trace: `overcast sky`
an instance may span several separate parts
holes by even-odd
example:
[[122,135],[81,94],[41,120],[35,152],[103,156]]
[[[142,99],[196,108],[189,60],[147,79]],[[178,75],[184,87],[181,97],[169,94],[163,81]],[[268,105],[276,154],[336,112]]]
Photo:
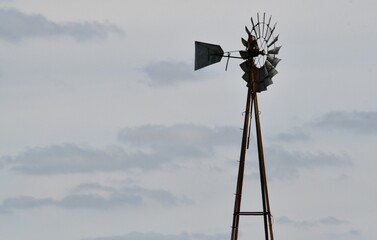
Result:
[[[202,41],[221,45],[225,51],[242,49],[241,37],[246,37],[244,26],[251,26],[250,17],[256,18],[257,11],[272,16],[272,22],[277,22],[276,33],[280,33],[278,44],[283,45],[278,56],[282,59],[277,68],[278,72],[267,91],[259,94],[260,113],[275,238],[281,240],[376,240],[377,164],[377,78],[377,27],[376,2],[371,0],[299,1],[275,1],[83,0],[0,0],[0,238],[10,240],[142,240],[227,240],[230,236],[244,112],[247,91],[238,60],[231,59],[226,72],[225,61],[194,72],[194,40]],[[256,159],[255,134],[253,125],[250,148],[248,152],[242,209],[247,212],[261,210]],[[240,223],[240,239],[255,239],[263,235],[262,220],[256,217],[243,217]]]

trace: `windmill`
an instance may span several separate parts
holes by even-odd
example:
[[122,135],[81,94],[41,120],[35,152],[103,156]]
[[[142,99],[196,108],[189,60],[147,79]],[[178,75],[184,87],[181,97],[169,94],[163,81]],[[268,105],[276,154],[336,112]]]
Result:
[[[251,17],[251,30],[246,26],[247,39],[241,38],[242,43],[246,49],[238,52],[240,56],[233,56],[230,54],[234,52],[224,52],[219,44],[218,45],[195,41],[195,71],[202,68],[221,61],[223,57],[227,58],[227,66],[230,58],[235,58],[244,60],[240,65],[241,69],[245,72],[242,77],[247,83],[247,97],[245,113],[239,165],[232,226],[231,240],[238,240],[238,235],[240,216],[262,216],[263,220],[265,240],[274,240],[272,225],[272,218],[269,201],[266,172],[263,149],[257,94],[266,90],[268,86],[272,84],[272,78],[278,73],[275,68],[281,59],[277,58],[281,46],[275,46],[279,36],[274,34],[276,25],[276,22],[272,28],[271,21],[271,15],[266,22],[266,15],[264,12],[262,20],[258,14],[255,22]],[[262,204],[262,211],[241,211],[241,207],[242,191],[246,153],[249,144],[251,115],[253,105],[254,108],[259,168]]]

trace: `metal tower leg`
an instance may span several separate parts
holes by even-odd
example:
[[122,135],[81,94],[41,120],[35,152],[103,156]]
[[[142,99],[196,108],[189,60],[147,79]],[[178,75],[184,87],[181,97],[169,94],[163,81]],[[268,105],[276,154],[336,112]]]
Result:
[[[247,98],[243,132],[239,165],[234,208],[232,229],[231,240],[238,240],[239,221],[241,215],[256,216],[263,215],[264,225],[264,230],[265,240],[274,240],[273,235],[271,213],[270,209],[268,191],[266,174],[263,150],[261,130],[260,124],[258,103],[257,94],[255,90],[255,78],[254,71],[251,71],[249,76],[250,80],[248,86]],[[261,190],[263,212],[241,212],[241,207],[242,191],[244,172],[245,160],[247,147],[248,131],[250,122],[249,122],[252,105],[254,105],[255,119],[257,140],[258,152],[259,166]]]
[[249,124],[251,104],[251,96],[252,90],[250,85],[248,88],[247,95],[247,99],[245,113],[243,132],[240,157],[239,166],[239,168],[237,182],[235,200],[233,219],[232,229],[231,240],[237,240],[238,238],[238,232],[240,212],[241,202],[242,191],[244,171],[245,158],[246,154],[247,143]]
[[256,128],[257,139],[258,151],[260,174],[261,188],[263,208],[264,216],[265,238],[267,240],[268,240],[270,235],[271,240],[273,240],[272,222],[270,209],[268,192],[267,181],[265,166],[263,149],[261,129],[260,125],[259,112],[257,94],[253,91],[252,96],[254,103],[255,118]]

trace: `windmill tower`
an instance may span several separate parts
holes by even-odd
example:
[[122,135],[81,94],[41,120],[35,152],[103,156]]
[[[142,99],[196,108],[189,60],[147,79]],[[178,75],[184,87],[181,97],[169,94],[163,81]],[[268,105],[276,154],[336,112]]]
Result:
[[[247,83],[247,96],[240,157],[237,181],[233,216],[232,227],[231,240],[238,240],[238,235],[240,216],[258,216],[263,218],[264,232],[265,240],[274,240],[272,225],[272,218],[269,199],[266,172],[263,149],[262,138],[259,115],[258,101],[257,94],[266,90],[268,86],[272,84],[272,78],[278,73],[275,68],[281,59],[275,57],[279,52],[281,46],[277,47],[275,45],[279,37],[274,35],[276,22],[272,28],[271,21],[271,15],[267,22],[265,12],[262,20],[257,13],[256,22],[251,17],[251,31],[246,25],[247,40],[241,38],[243,44],[246,49],[238,52],[240,56],[231,56],[231,52],[224,52],[219,45],[200,42],[195,42],[195,70],[202,68],[215,63],[220,62],[223,57],[229,58],[236,58],[244,60],[240,65],[241,69],[245,72],[242,77]],[[262,204],[262,211],[241,211],[241,205],[245,163],[247,146],[250,133],[251,115],[254,108],[258,157],[260,181]]]

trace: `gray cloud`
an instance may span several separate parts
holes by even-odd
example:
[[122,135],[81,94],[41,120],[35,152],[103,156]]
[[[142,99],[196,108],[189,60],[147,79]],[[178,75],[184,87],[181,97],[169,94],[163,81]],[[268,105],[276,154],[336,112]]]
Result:
[[48,20],[47,18],[40,14],[27,14],[14,9],[6,9],[2,8],[0,11],[0,38],[10,41],[17,41],[30,38],[57,36],[68,36],[80,40],[85,40],[95,38],[104,38],[110,33],[123,34],[123,31],[118,27],[112,24],[107,23],[89,22],[79,22],[59,23]]
[[22,196],[7,198],[4,200],[0,206],[0,210],[5,213],[12,213],[13,211],[30,209],[39,208],[50,206],[54,206],[66,209],[108,209],[120,206],[134,206],[141,205],[142,200],[143,200],[141,196],[123,193],[122,195],[110,196],[105,197],[98,194],[73,194],[65,197],[61,199],[55,200],[51,198],[36,198],[29,196]]
[[352,163],[349,157],[345,155],[337,155],[329,153],[291,152],[279,147],[269,147],[265,150],[267,159],[266,160],[266,166],[268,170],[268,174],[269,178],[286,179],[294,178],[299,176],[299,172],[303,169],[311,169],[325,167],[348,167],[352,165]]
[[339,240],[356,240],[361,239],[362,233],[361,231],[352,229],[352,230],[345,231],[340,233],[329,233],[325,235],[330,239]]
[[161,61],[155,62],[150,63],[143,68],[144,73],[148,76],[147,84],[153,87],[167,86],[179,84],[179,83],[193,81],[198,80],[198,75],[195,75],[193,69],[193,65],[185,62]]
[[311,139],[310,135],[307,133],[299,129],[291,129],[290,131],[282,133],[277,134],[275,138],[275,140],[277,140],[283,142],[287,142],[292,143],[296,142],[307,141]]
[[180,146],[202,148],[211,148],[215,146],[238,145],[240,140],[241,132],[237,127],[209,127],[201,125],[185,124],[178,124],[173,126],[153,125],[145,125],[133,128],[126,128],[119,133],[119,140],[125,143],[129,143],[139,145],[153,146],[156,147],[166,145],[173,146],[175,145]]
[[187,198],[178,198],[168,191],[162,190],[154,190],[137,187],[131,187],[115,188],[92,183],[90,184],[82,184],[75,188],[72,193],[67,196],[60,199],[44,198],[37,198],[29,196],[18,196],[4,199],[0,206],[0,213],[12,213],[12,211],[39,208],[49,206],[53,206],[68,209],[96,209],[94,210],[109,209],[125,206],[140,206],[146,204],[150,201],[159,203],[164,206],[174,206],[178,204],[189,204]]
[[9,168],[14,171],[27,174],[53,174],[76,173],[94,172],[103,171],[128,171],[138,169],[148,170],[159,169],[167,163],[176,162],[182,159],[193,158],[198,159],[214,155],[214,147],[219,146],[238,144],[240,132],[239,129],[230,127],[211,127],[188,125],[175,125],[171,127],[152,125],[124,129],[119,134],[119,141],[125,144],[129,144],[134,145],[129,149],[133,149],[137,146],[143,146],[140,151],[135,150],[130,152],[125,151],[124,147],[116,146],[111,146],[104,149],[94,149],[87,146],[82,146],[70,143],[41,147],[32,148],[13,156],[4,156],[0,157],[0,162],[6,163]]
[[0,210],[1,209],[5,211],[13,209],[26,209],[37,208],[39,207],[53,204],[53,200],[49,198],[42,198],[38,199],[28,196],[17,196],[19,197],[14,197],[5,199],[0,206]]
[[151,125],[144,125],[139,127],[123,129],[119,134],[118,140],[126,144],[130,144],[136,146],[142,146],[150,148],[159,155],[167,155],[174,159],[189,158],[195,158],[208,157],[213,155],[215,150],[213,149],[217,146],[233,146],[238,144],[240,140],[241,132],[238,128],[232,127],[213,127],[213,128],[205,126],[188,124],[178,124],[173,126]]
[[315,127],[328,130],[328,129],[333,130],[338,130],[360,134],[373,134],[377,132],[377,111],[356,111],[350,112],[334,111],[326,114],[314,124]]
[[0,158],[4,162],[14,171],[27,174],[51,174],[74,173],[105,171],[127,171],[135,169],[154,169],[159,168],[165,162],[171,160],[163,158],[166,156],[153,156],[150,154],[139,152],[128,153],[122,148],[117,146],[113,146],[103,149],[95,149],[85,146],[81,146],[69,143],[65,144],[43,147],[32,148],[14,156],[4,156]]
[[318,219],[304,220],[294,220],[284,216],[275,219],[276,224],[280,224],[292,227],[295,231],[299,231],[301,229],[305,230],[305,233],[308,234],[308,231],[313,231],[313,233],[320,234],[318,238],[325,239],[348,240],[353,240],[360,239],[361,234],[360,230],[350,229],[350,224],[348,221],[344,220],[331,216]]
[[139,239],[148,240],[224,240],[229,239],[229,235],[227,234],[216,234],[212,235],[204,234],[190,234],[186,233],[176,234],[171,234],[149,233],[145,233],[133,232],[128,234],[119,236],[113,236],[94,238],[86,238],[82,240],[141,240]]
[[347,221],[338,219],[338,218],[331,216],[318,219],[314,220],[304,220],[296,221],[298,220],[293,220],[285,216],[280,217],[276,218],[276,223],[280,224],[291,225],[295,227],[318,227],[322,225],[334,226],[337,225],[343,225],[347,223]]
[[377,111],[332,111],[322,115],[318,120],[305,123],[300,126],[291,129],[285,132],[280,133],[272,137],[272,140],[283,143],[293,143],[306,141],[313,140],[312,136],[315,130],[318,134],[319,131],[317,130],[326,131],[326,135],[327,134],[332,131],[339,133],[339,131],[343,132],[356,134],[361,135],[371,135],[377,132]]
[[100,193],[102,192],[113,195],[121,195],[124,193],[130,194],[138,196],[142,196],[145,198],[156,201],[164,205],[168,206],[172,206],[176,205],[180,203],[191,203],[191,201],[186,197],[179,198],[175,196],[171,193],[165,190],[154,190],[138,187],[116,188],[108,186],[104,186],[96,183],[85,183],[77,186],[73,191],[75,193]]

